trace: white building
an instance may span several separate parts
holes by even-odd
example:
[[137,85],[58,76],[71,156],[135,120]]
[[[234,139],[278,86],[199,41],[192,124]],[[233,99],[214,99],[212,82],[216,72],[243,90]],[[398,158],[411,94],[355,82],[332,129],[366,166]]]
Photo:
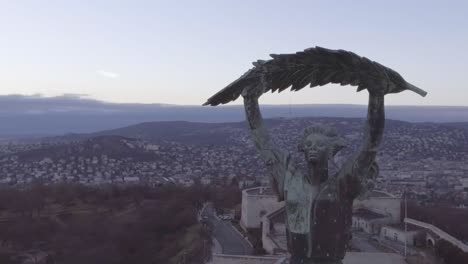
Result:
[[138,183],[140,182],[140,178],[136,176],[125,176],[124,178],[123,176],[123,181],[126,183],[133,184]]
[[252,187],[255,183],[255,181],[251,179],[242,179],[244,180],[240,180],[238,184],[239,189],[244,189]]
[[262,217],[284,206],[284,202],[278,202],[276,195],[272,192],[270,188],[266,187],[257,187],[248,189],[242,191],[242,200],[241,217],[240,224],[245,230],[255,228],[261,228],[261,221]]
[[365,200],[355,199],[353,205],[354,211],[361,208],[366,209],[379,214],[386,216],[390,216],[392,220],[392,223],[397,223],[401,221],[401,199],[394,196],[388,193],[380,191],[372,191],[369,196]]
[[363,231],[369,234],[379,234],[381,227],[392,222],[392,217],[388,215],[386,216],[372,211],[364,208],[359,208],[353,212],[352,221],[352,226],[354,229],[358,229]]
[[405,232],[405,226],[402,222],[398,224],[395,224],[383,226],[380,233],[380,237],[386,239],[396,241],[405,244],[405,240],[407,245],[414,246],[418,244],[417,239],[418,235],[424,235],[424,230],[414,225],[407,224]]
[[394,196],[388,193],[374,190],[369,195],[365,200],[356,199],[353,204],[353,209],[352,226],[353,228],[362,230],[367,233],[372,234],[379,234],[380,230],[383,225],[398,223],[400,222],[401,208],[401,199]]
[[212,182],[210,177],[206,176],[204,178],[203,176],[200,180],[201,184],[204,185],[210,185],[211,183]]
[[181,179],[180,178],[179,183],[182,185],[186,187],[189,187],[193,185],[194,183],[195,182],[191,179]]

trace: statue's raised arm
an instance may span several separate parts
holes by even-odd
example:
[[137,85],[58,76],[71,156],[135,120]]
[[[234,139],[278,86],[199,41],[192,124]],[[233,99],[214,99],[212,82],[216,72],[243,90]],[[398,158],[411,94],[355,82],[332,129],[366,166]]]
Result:
[[340,171],[338,177],[348,183],[346,187],[346,193],[350,199],[354,199],[359,195],[373,188],[375,179],[378,175],[379,171],[379,167],[375,159],[383,136],[385,123],[385,108],[384,103],[386,94],[391,93],[397,93],[406,90],[412,90],[425,97],[426,92],[408,83],[396,72],[375,62],[373,68],[374,74],[362,75],[361,78],[366,84],[366,88],[369,93],[367,116],[364,127],[363,139],[360,147],[357,153],[350,158]]
[[247,120],[251,133],[253,141],[260,155],[260,156],[267,166],[269,173],[271,186],[278,197],[280,201],[284,200],[283,194],[284,190],[283,190],[286,171],[292,168],[293,165],[289,155],[274,144],[270,137],[269,133],[264,125],[258,102],[258,97],[254,95],[243,93],[244,100],[244,104]]
[[384,131],[385,121],[384,98],[386,91],[383,89],[378,89],[378,85],[369,89],[369,98],[367,114],[367,118],[364,125],[364,130],[362,142],[358,152],[347,161],[340,171],[338,176],[343,181],[348,183],[346,186],[346,190],[342,190],[348,198],[353,199],[364,192],[373,188],[374,180],[378,176],[379,170],[378,164],[375,160],[380,143],[381,143]]
[[[245,74],[229,85],[226,89],[230,87],[242,84],[241,94],[243,98],[247,122],[249,127],[254,144],[260,156],[265,163],[269,172],[271,186],[281,202],[284,198],[284,190],[283,189],[285,177],[287,170],[291,170],[295,169],[289,154],[274,144],[264,124],[258,100],[267,88],[267,84],[264,77],[260,75],[258,82],[246,82],[244,78],[250,78],[250,74],[252,74],[255,69],[251,69]],[[255,74],[259,74],[257,71]]]

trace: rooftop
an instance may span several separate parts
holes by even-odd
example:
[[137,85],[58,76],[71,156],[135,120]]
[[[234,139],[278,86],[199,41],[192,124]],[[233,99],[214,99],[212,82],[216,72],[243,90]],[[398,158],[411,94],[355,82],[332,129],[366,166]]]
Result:
[[247,194],[252,195],[275,195],[271,188],[264,186],[260,186],[262,187],[257,187],[249,189],[244,190]]
[[370,195],[370,197],[379,198],[394,198],[394,196],[388,193],[383,191],[373,190]]
[[383,215],[366,209],[360,208],[361,209],[357,209],[353,214],[353,216],[368,220],[372,220],[381,218],[385,218],[386,216]]
[[[393,224],[385,225],[394,229],[395,229],[403,231],[405,230],[405,224],[403,223],[395,223],[397,224]],[[415,225],[409,224],[407,224],[406,229],[408,231],[415,231],[422,230],[424,229]]]

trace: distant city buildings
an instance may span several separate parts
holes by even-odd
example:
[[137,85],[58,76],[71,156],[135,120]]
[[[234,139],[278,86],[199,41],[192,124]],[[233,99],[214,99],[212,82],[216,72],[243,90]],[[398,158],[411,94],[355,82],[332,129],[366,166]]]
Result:
[[[268,185],[264,163],[259,159],[246,130],[239,127],[226,125],[213,132],[202,134],[196,134],[196,129],[170,141],[162,139],[158,140],[144,139],[138,140],[115,136],[104,136],[87,139],[67,137],[35,143],[0,144],[0,185],[20,185],[38,181],[48,183],[71,182],[91,185],[112,184],[144,184],[154,186],[169,184],[180,184],[186,186],[198,183],[205,185],[218,184],[236,179],[236,184],[242,189],[262,185]],[[468,207],[468,134],[466,130],[435,124],[417,124],[388,120],[382,147],[378,157],[380,175],[377,179],[377,188],[401,198],[405,190],[410,198],[429,203],[437,201],[447,202],[457,207]],[[291,153],[299,169],[305,169],[303,157],[295,148],[304,128],[310,125],[324,123],[335,127],[348,143],[348,147],[341,151],[330,165],[330,171],[336,171],[345,160],[360,145],[362,123],[361,119],[327,118],[293,118],[266,120],[275,141],[280,146]],[[222,138],[222,144],[198,143],[199,142],[210,142],[216,138]],[[194,135],[192,141],[187,141],[185,135]]]

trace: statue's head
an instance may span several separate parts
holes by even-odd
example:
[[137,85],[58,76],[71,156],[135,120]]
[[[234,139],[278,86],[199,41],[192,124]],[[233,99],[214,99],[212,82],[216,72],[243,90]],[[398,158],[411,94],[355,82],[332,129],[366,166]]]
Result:
[[303,136],[298,146],[299,151],[304,153],[305,158],[307,162],[312,164],[320,162],[324,162],[331,158],[333,158],[340,150],[346,146],[345,141],[340,137],[338,135],[335,129],[332,127],[322,125],[305,128]]

